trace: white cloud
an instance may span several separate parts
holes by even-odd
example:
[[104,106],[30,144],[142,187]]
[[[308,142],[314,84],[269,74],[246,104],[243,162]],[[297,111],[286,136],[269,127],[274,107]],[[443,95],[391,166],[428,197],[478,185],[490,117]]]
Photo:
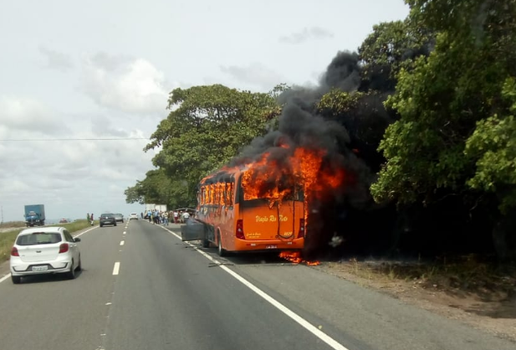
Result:
[[[48,219],[58,219],[62,217],[82,218],[86,211],[98,213],[104,210],[111,210],[124,213],[139,211],[139,205],[129,205],[125,203],[124,189],[135,184],[137,179],[142,180],[146,172],[152,168],[151,159],[156,152],[142,152],[147,140],[96,141],[95,139],[108,137],[144,137],[149,135],[157,123],[141,123],[138,115],[119,113],[112,113],[108,115],[96,114],[73,115],[67,119],[36,100],[10,97],[1,99],[0,152],[0,160],[2,167],[0,174],[0,200],[6,220],[23,220],[23,205],[28,204],[41,203],[45,204]],[[61,128],[67,132],[41,136],[42,120],[53,125],[54,129]],[[4,140],[14,138],[27,140],[22,142],[8,142]],[[31,126],[39,119],[38,127]],[[57,140],[63,138],[76,140],[65,141]],[[54,139],[54,141],[41,141],[41,139]]]
[[318,39],[331,38],[335,35],[329,31],[325,29],[320,27],[315,26],[313,27],[304,27],[301,31],[293,33],[287,36],[283,36],[279,38],[280,43],[293,44],[300,44],[305,42],[311,39]]
[[[112,56],[105,53],[99,53],[86,59],[84,63],[84,73],[82,83],[82,90],[99,105],[105,107],[131,113],[165,113],[169,91],[168,84],[163,73],[146,60],[141,58],[134,59],[124,56]],[[179,84],[172,84],[172,88]]]
[[28,131],[40,134],[56,135],[67,131],[68,129],[62,122],[62,115],[48,106],[36,100],[28,98],[12,96],[0,96],[0,120],[3,122],[0,126],[0,134],[5,138],[10,134],[12,138],[18,138],[19,135]]
[[70,56],[66,54],[49,49],[42,46],[38,48],[40,52],[44,56],[46,61],[45,63],[45,67],[50,69],[54,69],[64,71],[73,68],[73,62]]
[[246,66],[220,66],[222,72],[228,74],[232,78],[243,83],[257,86],[266,91],[270,90],[278,84],[285,82],[283,77],[280,74],[258,62],[254,62]]

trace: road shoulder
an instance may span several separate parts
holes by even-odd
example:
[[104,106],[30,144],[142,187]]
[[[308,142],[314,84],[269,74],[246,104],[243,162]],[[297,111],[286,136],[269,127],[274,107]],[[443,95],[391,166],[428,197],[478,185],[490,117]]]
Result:
[[468,325],[480,330],[486,331],[498,337],[516,342],[516,296],[505,298],[495,298],[491,295],[480,295],[472,293],[455,292],[449,288],[443,288],[437,284],[426,285],[419,280],[402,280],[398,278],[391,278],[387,275],[382,278],[361,267],[357,267],[352,263],[341,262],[337,263],[325,263],[313,268],[321,272],[335,276],[354,283],[360,286],[386,294],[403,302]]

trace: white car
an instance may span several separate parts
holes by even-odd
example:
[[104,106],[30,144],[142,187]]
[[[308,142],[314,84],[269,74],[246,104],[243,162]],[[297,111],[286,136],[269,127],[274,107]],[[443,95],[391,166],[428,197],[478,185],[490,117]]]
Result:
[[136,213],[131,213],[129,217],[130,221],[131,220],[135,219],[138,220],[138,214]]
[[33,228],[25,229],[18,234],[14,245],[11,250],[10,265],[11,279],[14,284],[19,284],[23,276],[47,274],[65,273],[70,280],[76,277],[75,272],[81,270],[81,257],[79,248],[77,244],[81,240],[78,238],[73,238],[69,232],[63,227],[39,227]]

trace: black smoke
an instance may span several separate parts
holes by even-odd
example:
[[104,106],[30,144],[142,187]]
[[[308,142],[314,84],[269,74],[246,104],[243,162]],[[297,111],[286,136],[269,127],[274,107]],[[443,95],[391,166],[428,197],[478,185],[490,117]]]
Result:
[[[298,147],[315,150],[321,149],[326,150],[320,166],[323,171],[337,171],[344,168],[347,179],[338,190],[313,199],[310,203],[307,233],[307,248],[304,256],[310,258],[337,249],[328,244],[334,236],[342,237],[344,241],[343,246],[361,245],[361,240],[370,236],[363,232],[369,230],[367,216],[371,217],[382,208],[373,201],[369,189],[383,160],[377,149],[386,127],[395,120],[395,116],[384,108],[383,103],[390,91],[377,91],[370,93],[361,94],[356,107],[338,116],[322,116],[317,109],[317,103],[323,95],[335,88],[352,94],[364,89],[359,58],[356,53],[339,52],[322,75],[317,86],[313,88],[301,87],[293,87],[279,96],[279,102],[284,106],[279,121],[279,128],[252,141],[230,165],[235,166],[258,160],[267,152],[267,162],[275,164],[279,167],[287,167],[288,160]],[[368,85],[374,76],[368,75]],[[391,85],[384,85],[385,90],[390,89]]]

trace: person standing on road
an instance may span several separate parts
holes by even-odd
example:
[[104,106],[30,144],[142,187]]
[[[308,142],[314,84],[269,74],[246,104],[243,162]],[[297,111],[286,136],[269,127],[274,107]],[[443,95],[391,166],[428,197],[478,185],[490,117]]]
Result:
[[87,221],[90,221],[90,217],[89,213],[87,213],[86,218]]
[[183,222],[183,224],[184,222],[185,224],[190,217],[190,213],[189,215],[188,211],[185,211],[182,216]]

